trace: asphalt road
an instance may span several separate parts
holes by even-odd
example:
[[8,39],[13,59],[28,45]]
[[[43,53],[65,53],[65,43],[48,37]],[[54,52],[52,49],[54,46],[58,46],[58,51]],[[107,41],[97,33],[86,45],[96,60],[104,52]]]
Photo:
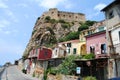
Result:
[[8,68],[7,66],[1,76],[1,80],[39,80],[36,78],[34,78],[23,73],[19,70],[18,70],[16,66],[9,66]]

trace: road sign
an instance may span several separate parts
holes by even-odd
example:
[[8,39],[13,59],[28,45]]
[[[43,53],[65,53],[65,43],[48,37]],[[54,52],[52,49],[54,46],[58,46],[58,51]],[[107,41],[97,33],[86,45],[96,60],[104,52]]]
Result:
[[76,69],[76,73],[79,74],[81,73],[81,67],[77,67]]

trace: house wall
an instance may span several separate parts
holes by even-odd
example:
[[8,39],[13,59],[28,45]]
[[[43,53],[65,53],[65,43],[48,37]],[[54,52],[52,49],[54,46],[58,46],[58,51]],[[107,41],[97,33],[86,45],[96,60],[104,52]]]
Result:
[[59,54],[59,48],[54,48],[52,51],[52,58],[58,58]]
[[23,60],[21,59],[19,60],[18,61],[18,66],[21,71],[23,68]]
[[120,46],[120,24],[118,28],[111,31],[111,34],[114,47],[115,47],[116,53],[119,53],[120,55],[120,48],[119,50]]
[[79,51],[79,43],[72,43],[71,49],[71,53],[69,54],[75,54],[73,53],[74,51],[74,47],[76,50],[76,54],[80,54],[81,53],[77,51]]
[[39,53],[38,60],[43,60],[50,59],[52,56],[52,50],[46,48],[42,48]]
[[[107,9],[105,13],[106,17],[106,25],[108,30],[110,30],[114,28],[115,26],[114,25],[118,24],[120,21],[120,5],[118,4],[119,5],[115,5],[115,6],[108,9],[108,11]],[[109,15],[112,10],[113,12],[114,17],[113,18],[109,18]]]
[[119,44],[120,42],[119,34],[120,30],[120,27],[116,29],[111,31],[112,39],[114,45],[117,44]]
[[[116,28],[117,26],[114,26],[120,23],[120,5],[119,4],[115,4],[105,10],[105,16],[106,16],[106,26],[107,28],[106,28],[106,38],[107,38],[107,51],[108,53],[111,53],[111,50],[109,46],[111,46],[113,44],[111,43],[110,36],[109,36],[109,31],[111,31]],[[113,14],[114,16],[112,18],[109,18],[110,15],[110,12],[112,12],[113,11]],[[112,48],[112,49],[114,49]],[[113,50],[112,51],[113,51]]]
[[80,42],[79,43],[78,50],[78,54],[82,55],[86,55],[87,52],[86,47],[87,46],[83,47],[83,45],[86,45],[86,40],[85,36],[88,35],[92,34],[92,32],[93,34],[95,30],[93,29],[90,29],[82,31],[80,35],[79,36]]
[[86,43],[87,49],[87,53],[90,53],[90,46],[94,46],[95,48],[95,54],[101,54],[101,44],[105,44],[106,42],[106,38],[105,40],[106,34],[104,33],[106,32],[102,33],[98,35],[96,35],[89,37],[86,38]]

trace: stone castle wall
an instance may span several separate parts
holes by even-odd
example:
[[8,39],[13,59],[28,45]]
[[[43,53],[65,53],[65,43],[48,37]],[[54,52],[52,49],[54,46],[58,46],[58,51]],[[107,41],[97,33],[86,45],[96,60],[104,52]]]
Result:
[[63,11],[58,11],[57,8],[52,8],[50,9],[49,10],[49,11],[43,13],[42,17],[41,15],[41,20],[45,18],[46,16],[50,16],[52,20],[53,19],[60,20],[60,19],[64,20],[68,22],[76,21],[81,22],[85,22],[86,18],[85,20],[85,15],[81,13],[65,12]]

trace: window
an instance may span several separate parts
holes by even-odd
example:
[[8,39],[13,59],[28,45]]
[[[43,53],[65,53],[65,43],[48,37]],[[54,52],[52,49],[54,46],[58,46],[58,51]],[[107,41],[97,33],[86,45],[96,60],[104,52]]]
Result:
[[106,52],[106,44],[101,44],[101,54],[105,54]]
[[104,27],[99,27],[98,29],[99,31],[103,31],[104,29]]
[[70,47],[68,50],[68,53],[70,53]]
[[73,54],[76,54],[76,48],[73,49]]
[[90,46],[90,53],[94,53],[93,54],[95,53],[95,47],[94,46]]
[[114,14],[112,10],[109,14],[109,19],[113,18],[114,16]]
[[67,43],[67,47],[71,47],[71,43]]
[[55,52],[55,55],[57,55],[57,49]]

